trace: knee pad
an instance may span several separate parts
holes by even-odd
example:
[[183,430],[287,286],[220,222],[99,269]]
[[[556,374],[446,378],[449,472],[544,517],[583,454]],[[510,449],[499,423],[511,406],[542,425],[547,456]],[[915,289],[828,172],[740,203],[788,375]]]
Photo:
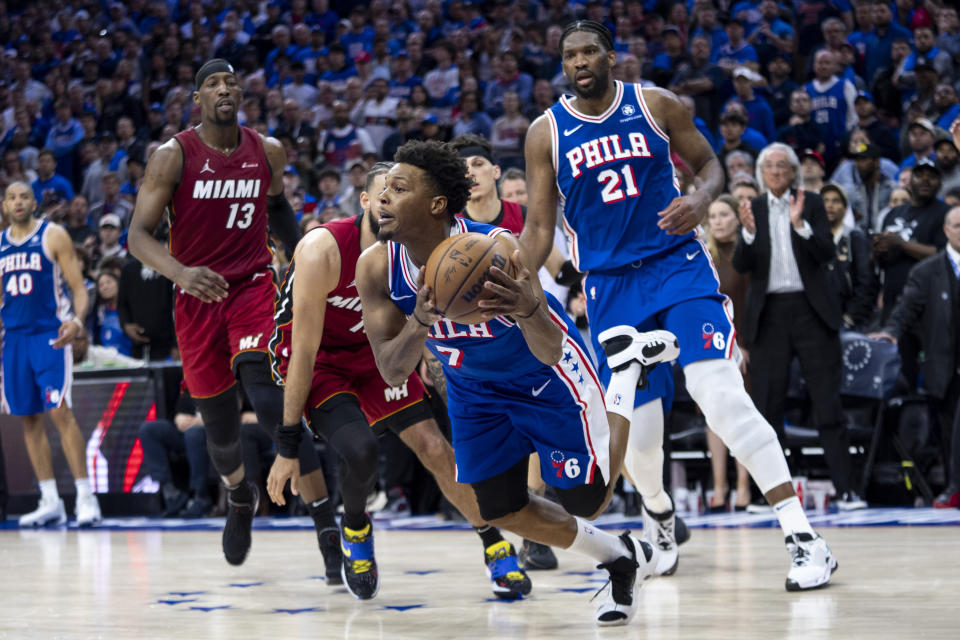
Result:
[[274,380],[270,372],[269,363],[265,354],[255,353],[246,353],[247,358],[235,365],[237,376],[257,416],[258,422],[266,428],[270,430],[283,423],[283,389]]
[[208,452],[218,473],[223,476],[231,474],[241,466],[242,462],[240,435],[240,412],[235,386],[213,397],[194,399],[202,417],[205,429]]
[[346,474],[360,478],[375,478],[378,472],[379,456],[379,446],[375,435],[369,425],[355,397],[351,395],[341,394],[333,399],[310,411],[310,422],[312,430],[326,441],[341,458],[343,463],[340,467],[341,475]]
[[595,474],[594,482],[567,489],[555,488],[558,500],[563,508],[572,515],[584,518],[591,518],[602,505],[607,493],[607,484],[598,468]]
[[629,436],[629,445],[631,449],[643,452],[661,450],[663,445],[664,431],[664,418],[661,398],[657,398],[634,409],[631,418]]
[[733,455],[742,462],[752,454],[772,442],[777,442],[777,434],[756,408],[745,389],[742,376],[733,361],[722,359],[711,359],[692,363],[684,368],[688,392],[704,414],[707,424],[725,443]]
[[477,501],[481,517],[485,522],[491,522],[505,517],[521,510],[529,504],[529,496],[526,480],[528,457],[523,457],[520,461],[507,470],[493,477],[472,484]]

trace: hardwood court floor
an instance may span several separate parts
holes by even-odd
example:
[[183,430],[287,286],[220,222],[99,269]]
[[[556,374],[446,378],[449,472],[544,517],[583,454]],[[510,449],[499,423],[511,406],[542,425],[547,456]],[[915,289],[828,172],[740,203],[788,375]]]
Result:
[[588,560],[561,550],[559,570],[533,573],[534,593],[523,601],[511,603],[494,600],[482,567],[479,539],[465,531],[377,531],[377,547],[383,582],[378,597],[365,603],[324,585],[321,560],[312,531],[255,531],[252,551],[242,568],[227,566],[220,553],[219,531],[104,530],[0,531],[0,638],[53,637],[278,639],[299,637],[352,639],[597,638],[784,638],[807,640],[822,638],[960,638],[956,610],[960,584],[960,528],[952,526],[823,528],[840,564],[831,587],[792,595],[782,588],[788,561],[778,529],[697,529],[683,551],[676,576],[650,580],[641,591],[641,608],[631,626],[601,629],[594,626],[592,595],[604,582]]

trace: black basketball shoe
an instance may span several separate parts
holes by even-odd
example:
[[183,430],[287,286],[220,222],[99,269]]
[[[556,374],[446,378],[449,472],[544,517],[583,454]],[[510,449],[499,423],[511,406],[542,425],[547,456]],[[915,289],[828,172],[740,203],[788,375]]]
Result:
[[234,492],[228,492],[228,510],[222,537],[222,545],[225,558],[231,565],[240,565],[244,562],[251,545],[251,533],[252,521],[259,505],[259,494],[256,486],[252,483],[247,482],[250,499],[244,502],[235,501],[233,496]]
[[340,533],[338,528],[333,527],[316,531],[320,550],[324,561],[325,567],[326,584],[329,586],[338,586],[343,584],[341,573],[341,567],[343,560],[343,556],[340,543]]

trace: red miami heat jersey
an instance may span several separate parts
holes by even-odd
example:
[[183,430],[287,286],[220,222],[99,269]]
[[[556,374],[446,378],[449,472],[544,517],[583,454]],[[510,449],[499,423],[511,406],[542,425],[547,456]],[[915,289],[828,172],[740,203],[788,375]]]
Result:
[[259,134],[250,128],[239,127],[241,140],[236,150],[227,156],[203,143],[195,129],[184,130],[175,136],[183,150],[183,174],[172,200],[172,215],[169,246],[172,256],[186,266],[205,266],[218,273],[229,282],[244,280],[263,270],[271,263],[272,254],[268,244],[268,218],[266,210],[266,197],[273,176]]
[[[501,200],[501,211],[497,218],[488,223],[483,223],[503,228],[509,230],[514,236],[519,237],[524,227],[526,212],[525,207],[517,203]],[[465,209],[459,216],[472,220]]]
[[[366,365],[364,353],[373,358],[368,341],[363,329],[361,301],[356,286],[356,264],[360,255],[360,226],[363,222],[362,215],[332,221],[321,226],[333,235],[339,249],[341,260],[341,274],[337,285],[327,296],[321,345],[317,355],[317,363],[323,363],[331,361],[331,352],[347,350],[353,353],[353,360],[359,368]],[[294,260],[290,264],[278,296],[275,318],[276,329],[268,347],[281,368],[281,378],[285,376],[292,334],[293,298],[293,284],[296,273]],[[337,365],[342,368],[349,363],[339,356]]]

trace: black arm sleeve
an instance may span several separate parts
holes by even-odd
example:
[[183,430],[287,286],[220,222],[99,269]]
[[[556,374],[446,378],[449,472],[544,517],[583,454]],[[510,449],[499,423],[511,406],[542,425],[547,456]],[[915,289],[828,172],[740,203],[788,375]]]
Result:
[[286,255],[288,260],[292,259],[294,250],[300,238],[299,227],[294,213],[284,194],[280,194],[267,196],[267,208],[269,224],[271,233],[283,243]]

